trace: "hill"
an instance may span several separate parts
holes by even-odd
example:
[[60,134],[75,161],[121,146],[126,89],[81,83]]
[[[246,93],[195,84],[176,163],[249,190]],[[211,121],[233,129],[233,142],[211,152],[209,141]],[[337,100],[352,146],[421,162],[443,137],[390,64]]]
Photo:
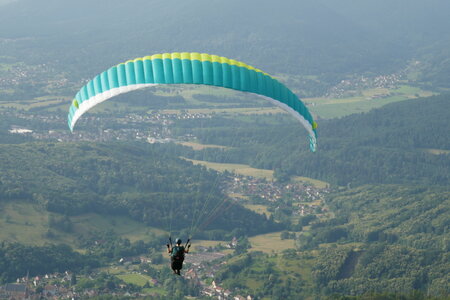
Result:
[[450,181],[449,174],[450,165],[448,133],[450,129],[448,119],[450,108],[449,95],[438,96],[390,104],[366,113],[356,114],[338,119],[319,121],[318,138],[319,144],[317,153],[309,153],[302,130],[295,130],[298,125],[287,118],[278,117],[275,125],[268,128],[261,125],[264,121],[263,117],[233,120],[232,124],[226,119],[203,124],[204,128],[185,129],[191,132],[205,144],[213,144],[239,147],[228,151],[221,149],[207,149],[200,153],[196,153],[194,157],[202,157],[208,161],[249,164],[254,167],[274,170],[277,178],[296,175],[309,177],[340,185],[353,185],[387,183],[413,183],[448,185]]
[[68,216],[74,216],[89,213],[128,216],[149,226],[158,227],[166,231],[184,229],[194,234],[208,218],[212,218],[211,211],[225,204],[230,205],[230,209],[219,215],[209,224],[208,229],[214,230],[216,238],[235,233],[242,228],[247,228],[247,234],[265,232],[279,229],[279,226],[263,217],[238,205],[227,204],[229,200],[220,191],[218,186],[219,174],[177,157],[178,146],[170,145],[150,145],[142,143],[126,144],[80,144],[27,143],[11,145],[0,145],[1,150],[0,159],[2,163],[0,167],[0,204],[19,201],[32,203],[48,211]]
[[378,186],[366,186],[334,192],[327,197],[327,202],[335,218],[313,222],[310,229],[298,234],[297,245],[301,251],[286,250],[280,255],[271,255],[255,252],[236,257],[223,267],[216,279],[225,288],[240,288],[243,292],[263,298],[297,299],[310,296],[323,297],[334,295],[372,295],[370,299],[387,299],[387,295],[376,298],[375,293],[396,293],[406,295],[414,290],[419,291],[414,299],[428,299],[433,296],[444,299],[450,293],[448,285],[450,265],[448,259],[449,238],[447,217],[450,207],[448,187],[423,187],[400,185],[382,185]]
[[284,0],[275,4],[270,1],[174,1],[151,1],[137,0],[130,5],[118,0],[106,1],[45,0],[38,2],[30,0],[19,0],[0,6],[0,31],[2,60],[20,62],[33,65],[45,64],[55,67],[58,73],[72,80],[90,77],[117,62],[154,53],[181,51],[194,51],[219,54],[245,61],[271,73],[303,76],[296,88],[315,94],[323,94],[327,88],[354,74],[391,74],[403,69],[413,60],[421,63],[414,71],[419,82],[436,87],[448,87],[449,70],[447,49],[450,41],[449,22],[445,13],[450,8],[447,0],[435,0],[425,6],[421,0],[399,1],[393,4],[388,1],[368,1],[357,3],[346,1],[338,5],[332,0],[315,1],[307,0],[300,1]]

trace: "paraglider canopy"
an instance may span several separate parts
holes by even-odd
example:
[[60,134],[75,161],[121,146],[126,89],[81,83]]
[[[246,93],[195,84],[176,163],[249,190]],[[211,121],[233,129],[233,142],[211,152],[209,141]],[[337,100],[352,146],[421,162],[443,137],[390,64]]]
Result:
[[72,132],[78,119],[87,111],[94,106],[117,95],[139,89],[161,84],[200,84],[217,86],[256,94],[267,99],[291,114],[305,127],[309,134],[311,152],[316,150],[317,125],[306,106],[290,89],[268,74],[242,62],[215,55],[183,52],[184,53],[171,53],[157,54],[127,61],[111,68],[98,75],[81,88],[73,100],[69,110],[68,119],[69,128]]

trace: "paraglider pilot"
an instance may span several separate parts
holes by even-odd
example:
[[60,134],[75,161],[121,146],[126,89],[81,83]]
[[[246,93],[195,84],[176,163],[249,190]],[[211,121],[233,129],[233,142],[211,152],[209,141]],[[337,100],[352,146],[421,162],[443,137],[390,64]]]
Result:
[[170,255],[171,261],[171,267],[174,273],[178,275],[182,275],[179,273],[183,266],[184,256],[185,258],[185,253],[189,253],[190,246],[189,242],[189,238],[185,246],[182,246],[181,243],[182,243],[181,239],[177,238],[175,242],[176,244],[177,245],[173,246],[170,238],[169,241],[170,243],[165,246],[167,246],[167,250]]

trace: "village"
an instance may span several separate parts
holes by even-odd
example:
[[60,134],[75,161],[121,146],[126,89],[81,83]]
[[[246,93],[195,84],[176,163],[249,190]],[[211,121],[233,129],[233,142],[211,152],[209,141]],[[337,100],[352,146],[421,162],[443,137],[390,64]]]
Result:
[[[210,119],[213,115],[204,113],[191,113],[187,112],[175,113],[165,113],[155,112],[148,114],[143,114],[131,113],[121,118],[102,116],[103,117],[87,115],[84,119],[86,124],[96,124],[91,128],[96,128],[96,130],[83,130],[83,128],[77,129],[73,133],[67,128],[59,129],[65,122],[59,115],[44,113],[26,113],[14,110],[8,110],[0,112],[0,116],[3,114],[13,115],[19,119],[37,122],[45,125],[33,130],[30,126],[11,125],[9,132],[13,134],[20,134],[25,135],[37,140],[51,140],[61,142],[88,141],[93,142],[123,141],[132,140],[139,140],[146,141],[150,143],[164,143],[180,141],[186,141],[195,137],[189,134],[180,136],[176,136],[171,129],[171,125],[178,120]],[[116,129],[110,129],[111,126],[120,127]],[[134,126],[123,126],[128,124],[134,124]]]
[[[84,299],[102,295],[118,296],[128,298],[142,298],[155,296],[159,293],[152,292],[152,288],[161,288],[165,284],[151,277],[152,273],[146,269],[151,268],[152,262],[148,256],[142,255],[138,257],[124,257],[117,262],[109,265],[109,271],[99,270],[86,275],[77,275],[69,271],[62,273],[56,273],[33,276],[28,275],[17,279],[15,283],[8,283],[0,287],[0,299]],[[249,300],[254,299],[249,295],[244,296],[223,288],[214,280],[215,274],[226,262],[222,259],[227,255],[220,251],[226,249],[232,250],[237,246],[238,240],[234,238],[219,248],[197,246],[194,253],[187,255],[185,262],[186,267],[183,278],[197,288],[201,295],[221,300]],[[119,279],[130,275],[139,276],[148,281],[141,286]],[[120,270],[116,274],[115,270]]]
[[[155,278],[154,270],[159,269],[158,264],[154,265],[150,256],[145,254],[137,257],[125,257],[116,262],[110,264],[107,270],[103,268],[88,275],[76,275],[69,270],[64,273],[45,274],[31,277],[27,276],[17,279],[15,283],[10,283],[0,287],[0,299],[84,299],[105,294],[109,295],[136,298],[143,298],[157,295],[152,289],[164,288],[164,283]],[[263,201],[268,205],[275,204],[288,197],[295,204],[293,214],[301,216],[318,213],[317,208],[323,208],[320,200],[328,192],[328,188],[318,188],[301,182],[295,183],[282,184],[264,179],[232,174],[222,184],[222,190],[236,201],[242,201],[242,197],[235,197],[238,195]],[[227,264],[227,259],[238,245],[238,239],[234,237],[231,241],[208,247],[196,245],[193,252],[186,256],[183,278],[198,289],[200,295],[214,299],[225,300],[249,300],[253,299],[252,295],[242,295],[237,291],[226,289],[215,278],[218,271]],[[142,277],[146,281],[145,285],[138,286],[125,280],[117,282],[118,278],[126,279],[129,274]]]
[[[385,75],[381,75],[374,77],[369,77],[361,76],[353,78],[341,80],[338,84],[329,89],[329,90],[325,95],[325,97],[330,98],[334,98],[338,99],[352,96],[356,96],[364,90],[373,89],[379,89],[383,91],[386,89],[393,89],[397,88],[400,82],[405,76],[403,70],[402,72]],[[386,92],[379,92],[374,95],[369,97],[367,100],[371,100],[379,98],[384,98],[389,96],[390,94]]]
[[224,184],[223,188],[223,192],[227,193],[231,198],[238,202],[244,199],[251,199],[256,202],[261,203],[269,207],[273,207],[276,211],[280,204],[286,201],[292,204],[292,214],[295,216],[302,216],[319,213],[326,210],[320,201],[326,193],[330,191],[328,187],[323,188],[319,188],[311,184],[304,182],[295,182],[283,183],[263,178],[233,174],[231,180],[227,180]]

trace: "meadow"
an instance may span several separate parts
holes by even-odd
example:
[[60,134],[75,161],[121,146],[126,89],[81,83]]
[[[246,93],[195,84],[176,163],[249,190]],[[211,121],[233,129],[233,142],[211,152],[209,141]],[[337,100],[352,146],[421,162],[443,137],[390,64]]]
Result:
[[[49,226],[49,220],[52,218],[61,218],[61,215],[49,212],[40,206],[34,204],[23,202],[10,202],[1,205],[0,210],[1,214],[0,221],[0,240],[6,241],[17,242],[32,245],[42,245],[46,243],[66,243],[77,249],[77,236],[82,235],[88,235],[93,232],[103,232],[111,230],[116,234],[133,242],[138,240],[149,241],[149,234],[164,235],[167,233],[157,228],[148,227],[125,216],[108,216],[91,213],[77,216],[73,216],[69,218],[72,224],[72,228],[70,232],[65,232]],[[47,235],[49,230],[52,232],[51,236]]]
[[303,99],[308,105],[313,114],[321,118],[328,119],[344,117],[351,114],[367,112],[375,108],[381,107],[387,104],[422,97],[433,96],[432,92],[423,90],[419,88],[406,85],[403,85],[395,89],[379,88],[370,89],[359,91],[360,95],[346,98],[307,98]]
[[[274,180],[274,171],[270,170],[254,168],[248,165],[242,164],[218,163],[184,158],[182,158],[192,162],[195,165],[199,164],[211,169],[221,172],[226,171],[245,176],[249,176],[257,178],[264,178],[267,180]],[[291,179],[295,182],[302,182],[310,184],[319,188],[324,188],[328,186],[328,183],[318,180],[306,177],[295,176]]]

